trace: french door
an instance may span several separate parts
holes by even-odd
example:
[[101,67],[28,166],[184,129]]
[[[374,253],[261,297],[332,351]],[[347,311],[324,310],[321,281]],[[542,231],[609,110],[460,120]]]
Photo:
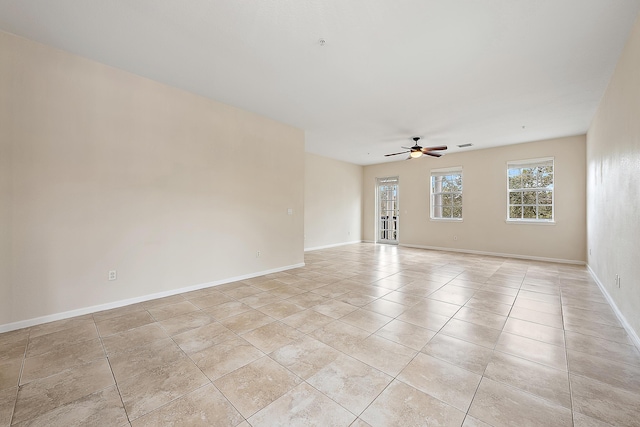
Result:
[[399,182],[398,177],[388,177],[384,178],[377,178],[377,243],[398,244],[399,222]]

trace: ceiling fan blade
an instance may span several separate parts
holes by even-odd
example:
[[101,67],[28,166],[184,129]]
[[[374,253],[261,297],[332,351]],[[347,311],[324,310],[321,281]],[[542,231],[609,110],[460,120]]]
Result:
[[428,151],[447,150],[448,147],[446,146],[438,146],[434,147],[428,147],[422,148],[422,150],[425,154]]
[[443,154],[437,153],[436,153],[428,151],[423,151],[423,154],[428,155],[434,157],[441,157],[442,155]]
[[390,154],[386,154],[385,156],[392,156],[402,154],[408,153],[410,151],[405,151],[403,152],[394,153]]

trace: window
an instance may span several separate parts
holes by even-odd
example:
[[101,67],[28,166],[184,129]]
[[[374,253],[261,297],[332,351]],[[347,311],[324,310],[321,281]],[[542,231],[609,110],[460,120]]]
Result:
[[462,167],[455,167],[457,168],[435,169],[431,171],[431,219],[439,219],[462,220]]
[[553,222],[554,216],[553,206],[554,202],[554,158],[507,162],[507,184],[508,192],[507,221],[514,221]]

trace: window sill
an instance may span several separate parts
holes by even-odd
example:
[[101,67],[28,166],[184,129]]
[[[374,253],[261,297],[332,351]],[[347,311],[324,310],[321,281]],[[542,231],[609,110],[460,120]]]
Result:
[[555,226],[557,222],[553,221],[545,221],[525,220],[505,220],[506,223],[512,225],[517,224],[536,225],[551,226]]
[[437,222],[450,222],[459,223],[463,222],[463,220],[462,218],[458,219],[454,218],[430,218],[430,221]]

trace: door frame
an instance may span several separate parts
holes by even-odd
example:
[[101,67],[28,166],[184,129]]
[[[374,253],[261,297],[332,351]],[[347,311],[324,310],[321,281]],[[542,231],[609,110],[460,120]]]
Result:
[[[375,222],[375,242],[382,244],[399,245],[400,229],[399,225],[400,221],[400,210],[399,206],[400,202],[400,195],[399,176],[389,176],[385,177],[376,177],[375,192]],[[395,240],[381,238],[381,225],[382,217],[380,206],[380,186],[386,182],[386,180],[395,180],[396,192],[396,209],[395,207],[396,214],[393,220],[395,223]]]

